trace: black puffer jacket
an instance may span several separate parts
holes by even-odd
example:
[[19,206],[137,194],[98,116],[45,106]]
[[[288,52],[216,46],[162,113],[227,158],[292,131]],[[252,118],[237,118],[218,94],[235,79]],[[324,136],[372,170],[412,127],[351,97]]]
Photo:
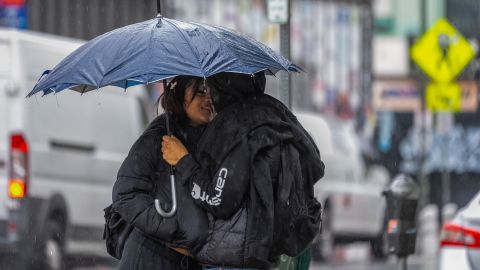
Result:
[[[164,209],[171,209],[171,192],[169,170],[169,165],[162,159],[161,148],[162,136],[166,135],[165,115],[161,115],[154,120],[132,147],[127,157],[119,169],[117,180],[113,188],[112,196],[114,209],[127,221],[147,237],[161,242],[169,246],[189,249],[194,252],[201,247],[207,235],[208,223],[204,210],[195,205],[190,196],[190,192],[181,186],[177,187],[178,209],[174,217],[170,218],[164,218],[157,213],[154,204],[154,199],[158,197]],[[190,153],[194,153],[196,144],[204,128],[194,128],[186,124],[186,121],[174,116],[171,120],[173,134],[183,142]]]
[[[282,177],[289,177],[296,172],[302,172],[306,183],[311,186],[324,175],[324,166],[320,158],[320,154],[313,141],[289,110],[277,100],[265,94],[258,94],[226,107],[208,126],[199,142],[196,159],[190,155],[181,159],[177,167],[183,181],[190,184],[194,200],[210,213],[210,233],[205,246],[197,254],[198,260],[217,266],[270,268],[278,255],[275,250],[275,244],[283,241],[276,236],[277,224],[281,222],[275,215],[275,200],[283,194],[277,194],[277,181],[282,181]],[[289,154],[297,155],[295,162],[289,162]]]

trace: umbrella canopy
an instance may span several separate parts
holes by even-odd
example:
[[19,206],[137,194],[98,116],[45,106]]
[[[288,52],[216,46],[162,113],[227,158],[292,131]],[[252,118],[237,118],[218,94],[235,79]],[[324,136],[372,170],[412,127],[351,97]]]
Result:
[[268,47],[252,38],[223,27],[196,23],[189,23],[162,17],[123,27],[104,34],[88,42],[69,55],[52,70],[44,73],[28,96],[41,91],[45,94],[54,93],[70,88],[83,93],[95,89],[110,85],[126,88],[134,85],[150,83],[178,75],[191,75],[205,78],[221,72],[231,72],[251,74],[264,70],[269,74],[273,74],[280,70],[299,72],[301,69]]

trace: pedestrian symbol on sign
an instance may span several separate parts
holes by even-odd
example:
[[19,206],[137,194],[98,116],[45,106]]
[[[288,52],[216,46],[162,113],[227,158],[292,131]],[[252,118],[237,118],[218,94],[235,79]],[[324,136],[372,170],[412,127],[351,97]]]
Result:
[[476,54],[475,48],[445,19],[441,18],[411,47],[411,57],[420,68],[431,78],[437,82],[449,82],[454,80]]

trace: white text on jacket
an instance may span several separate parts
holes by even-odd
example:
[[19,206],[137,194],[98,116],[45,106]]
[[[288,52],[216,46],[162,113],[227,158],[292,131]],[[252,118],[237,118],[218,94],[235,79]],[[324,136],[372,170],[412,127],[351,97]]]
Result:
[[216,206],[220,205],[221,201],[221,197],[225,184],[226,178],[228,174],[228,170],[226,168],[222,168],[219,172],[215,188],[215,196],[211,197],[210,195],[206,194],[206,192],[201,190],[200,186],[194,182],[193,184],[193,188],[191,194],[194,199],[199,199],[203,201],[206,201],[208,205]]

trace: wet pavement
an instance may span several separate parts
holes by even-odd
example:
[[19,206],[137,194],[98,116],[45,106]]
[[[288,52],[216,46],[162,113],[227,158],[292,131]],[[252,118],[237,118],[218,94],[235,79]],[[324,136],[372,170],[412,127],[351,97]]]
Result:
[[[328,263],[312,262],[309,269],[316,270],[392,270],[401,269],[397,259],[391,255],[388,259],[378,260],[372,258],[368,245],[360,244],[352,244],[336,250],[335,256]],[[78,257],[74,258],[68,258],[66,261],[66,270],[112,270],[116,269],[117,261],[109,258]],[[435,270],[435,258],[425,259],[419,256],[411,256],[408,260],[408,270]],[[0,269],[5,270],[22,270],[14,266],[4,257],[0,257]]]

